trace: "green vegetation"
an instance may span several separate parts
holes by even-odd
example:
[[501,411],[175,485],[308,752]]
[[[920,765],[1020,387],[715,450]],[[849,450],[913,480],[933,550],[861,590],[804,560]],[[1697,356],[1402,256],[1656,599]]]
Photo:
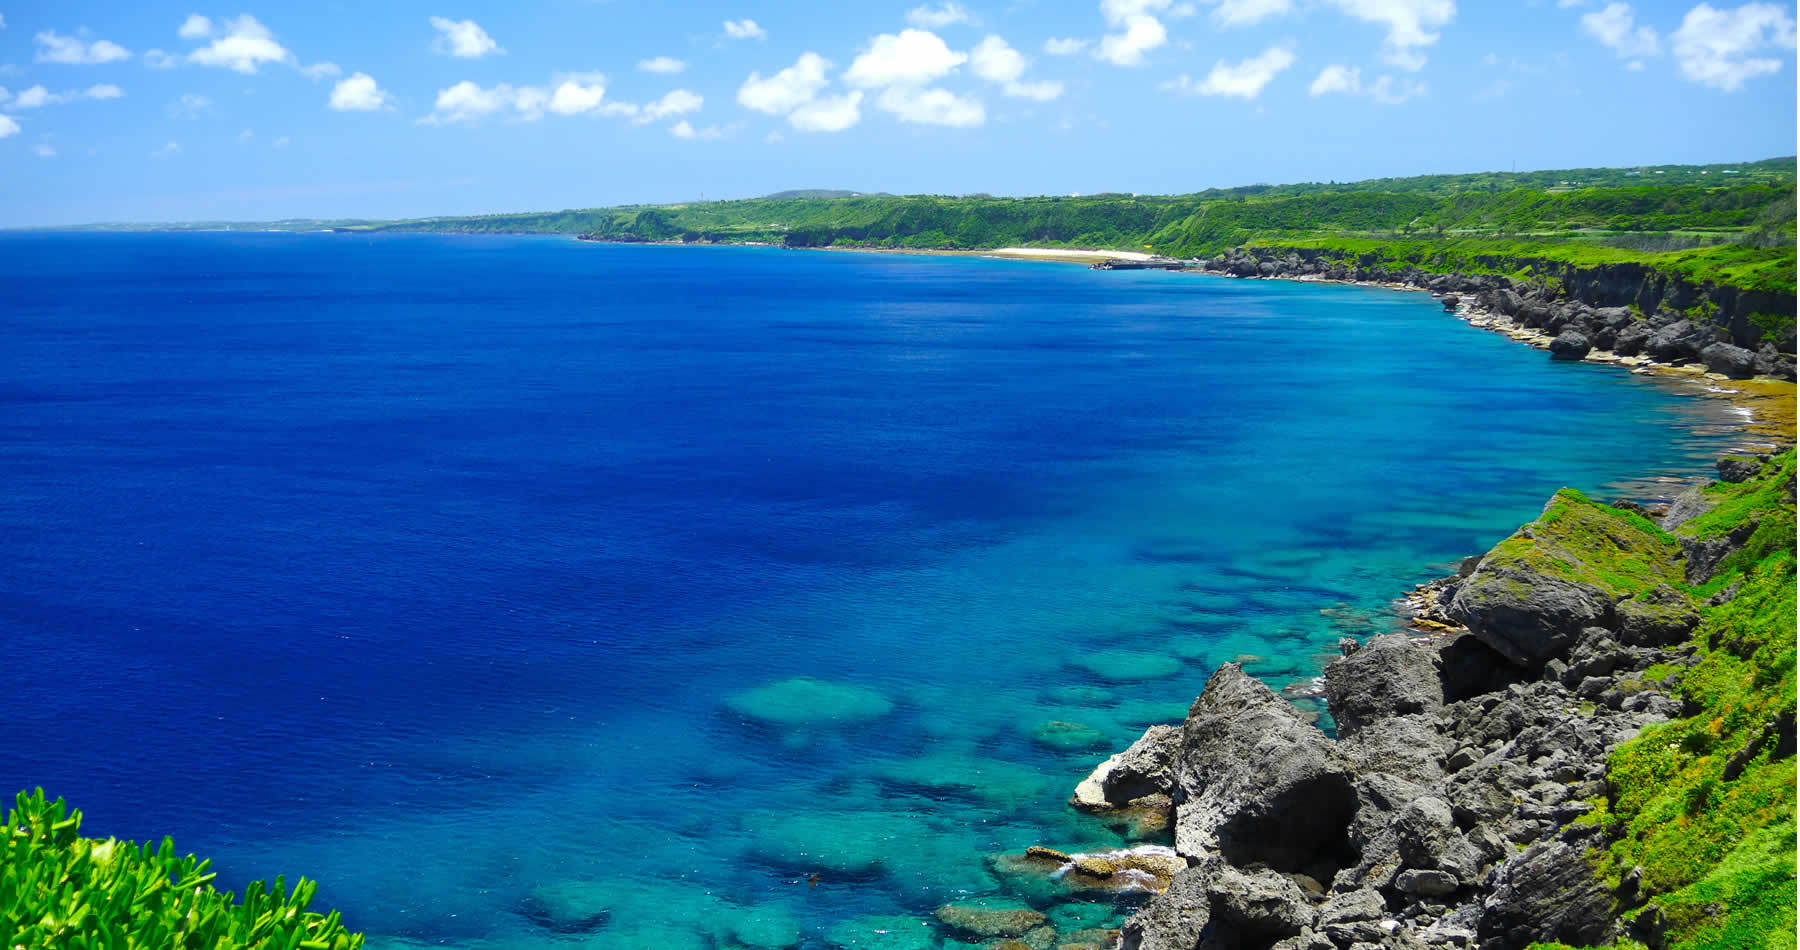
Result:
[[63,800],[47,801],[41,789],[19,795],[0,833],[7,853],[0,865],[0,947],[28,950],[161,950],[168,947],[189,950],[358,950],[364,937],[346,930],[336,912],[325,916],[307,911],[317,885],[303,878],[289,894],[281,877],[270,887],[252,881],[241,903],[214,889],[208,862],[178,855],[167,837],[160,846],[80,837],[81,812],[68,809]]
[[1527,574],[1549,574],[1591,585],[1614,597],[1626,597],[1666,583],[1679,583],[1682,577],[1674,559],[1680,548],[1672,537],[1641,516],[1596,503],[1574,489],[1562,489],[1552,499],[1538,519],[1495,547],[1484,558],[1484,564],[1499,566],[1514,562]]
[[1699,709],[1694,715],[1651,728],[1615,751],[1609,764],[1609,794],[1590,819],[1607,825],[1615,840],[1603,862],[1602,873],[1615,885],[1639,867],[1640,888],[1665,919],[1671,948],[1789,948],[1795,943],[1795,771],[1791,748],[1781,750],[1783,729],[1792,743],[1796,661],[1795,454],[1789,449],[1744,484],[1719,484],[1708,490],[1718,506],[1678,529],[1682,535],[1697,539],[1716,538],[1755,525],[1743,547],[1722,562],[1715,577],[1699,588],[1684,588],[1701,605],[1718,592],[1735,588],[1736,595],[1719,606],[1701,606],[1703,620],[1695,635],[1700,660],[1679,679],[1678,693]]

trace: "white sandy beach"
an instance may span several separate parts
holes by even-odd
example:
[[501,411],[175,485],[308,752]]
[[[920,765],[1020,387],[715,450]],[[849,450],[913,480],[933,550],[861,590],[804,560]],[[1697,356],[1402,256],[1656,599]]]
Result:
[[1119,259],[1139,261],[1150,260],[1154,255],[1141,252],[1076,249],[1046,248],[1027,248],[1013,247],[980,252],[988,256],[1035,259],[1048,259],[1094,261],[1104,259]]

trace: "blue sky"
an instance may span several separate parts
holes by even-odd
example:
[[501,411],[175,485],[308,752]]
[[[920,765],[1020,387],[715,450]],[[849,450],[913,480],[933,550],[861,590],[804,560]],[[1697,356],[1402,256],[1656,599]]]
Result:
[[386,0],[241,0],[229,6],[83,0],[0,1],[0,226],[87,222],[463,214],[750,196],[787,188],[830,187],[909,193],[1059,194],[1102,191],[1175,193],[1215,186],[1496,169],[1739,161],[1795,153],[1795,7],[1768,3],[1415,0],[1036,0],[631,3],[624,0]]

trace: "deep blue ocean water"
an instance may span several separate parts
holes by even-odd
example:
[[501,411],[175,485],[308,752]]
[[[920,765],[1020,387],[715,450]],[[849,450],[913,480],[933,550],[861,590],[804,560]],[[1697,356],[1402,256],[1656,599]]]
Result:
[[[1563,484],[1605,494],[1624,480],[1701,471],[1720,442],[1695,401],[1614,369],[1565,364],[1450,318],[1425,294],[964,258],[591,245],[550,238],[248,234],[4,234],[0,244],[0,632],[8,646],[0,700],[0,787],[42,786],[85,810],[87,833],[175,842],[214,859],[225,884],[303,873],[377,945],[724,947],[748,907],[794,920],[810,946],[854,946],[844,920],[927,913],[943,901],[1000,890],[981,856],[1030,844],[1101,848],[1119,840],[1062,806],[1076,779],[1151,723],[1178,717],[1217,664],[1241,657],[1276,687],[1313,677],[1341,634],[1384,629],[1391,599],[1525,522]],[[530,896],[575,882],[607,895],[613,922],[587,936],[553,936],[523,912]],[[807,676],[799,703],[769,708],[755,688]]]

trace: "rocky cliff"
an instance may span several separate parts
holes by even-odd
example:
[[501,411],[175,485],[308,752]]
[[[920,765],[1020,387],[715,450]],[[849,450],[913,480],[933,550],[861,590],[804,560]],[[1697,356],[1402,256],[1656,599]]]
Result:
[[[1345,643],[1324,678],[1336,735],[1331,737],[1235,664],[1220,667],[1179,727],[1156,727],[1081,783],[1073,803],[1100,815],[1166,810],[1177,855],[1188,864],[1122,930],[1123,950],[1356,950],[1433,947],[1515,950],[1540,942],[1591,945],[1629,937],[1652,946],[1792,945],[1794,921],[1793,851],[1794,469],[1792,450],[1773,459],[1722,461],[1720,482],[1689,492],[1654,524],[1635,505],[1606,506],[1565,489],[1514,536],[1427,591],[1428,610],[1460,632],[1430,640],[1393,634]],[[1745,854],[1746,843],[1771,834],[1776,845]]]
[[1764,375],[1795,379],[1795,294],[1692,281],[1642,264],[1622,263],[1582,266],[1543,258],[1475,257],[1466,263],[1483,272],[1446,273],[1391,260],[1375,252],[1353,254],[1318,248],[1251,247],[1235,249],[1200,263],[1201,270],[1241,277],[1302,278],[1393,283],[1476,300],[1479,308],[1510,318],[1520,326],[1575,337],[1564,344],[1564,351],[1610,350],[1626,356],[1644,353],[1664,363],[1703,362],[1711,369],[1737,378]]

